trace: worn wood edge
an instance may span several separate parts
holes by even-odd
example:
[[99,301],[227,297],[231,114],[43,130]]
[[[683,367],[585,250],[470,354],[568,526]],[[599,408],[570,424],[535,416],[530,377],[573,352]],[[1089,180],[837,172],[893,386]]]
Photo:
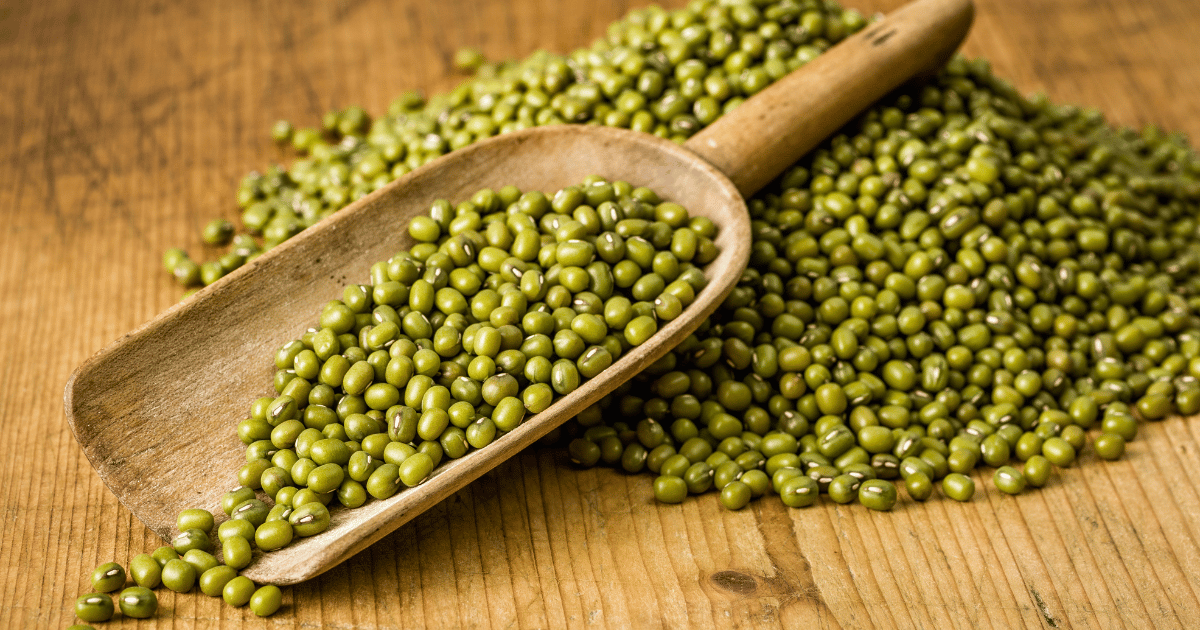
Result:
[[[674,347],[711,314],[736,283],[749,258],[749,221],[742,198],[722,174],[674,143],[631,131],[594,127],[586,131],[604,147],[635,146],[649,155],[670,156],[676,167],[689,169],[714,182],[725,202],[738,210],[741,219],[717,221],[722,228],[716,241],[722,252],[705,270],[710,282],[683,315],[662,328],[650,341],[618,360],[613,366],[485,450],[475,452],[449,465],[422,485],[355,510],[336,510],[331,530],[260,558],[245,574],[261,581],[289,584],[311,578],[366,547],[540,437],[603,395],[604,391],[633,376]],[[139,497],[120,472],[126,461],[104,446],[103,419],[91,400],[82,400],[83,389],[146,342],[192,316],[199,317],[202,325],[220,325],[221,313],[212,312],[233,301],[250,297],[257,277],[286,270],[286,262],[322,239],[334,239],[363,216],[396,199],[397,191],[429,188],[437,172],[470,164],[503,178],[496,165],[531,144],[584,137],[580,127],[562,126],[531,129],[473,145],[434,161],[344,209],[187,300],[168,309],[153,320],[113,342],[74,370],[64,387],[64,406],[70,427],[92,465],[120,501],[160,536],[167,537],[174,528],[174,512],[186,506],[164,500],[163,491]],[[640,183],[637,178],[605,174],[625,172],[637,167],[625,160],[612,160],[588,172]],[[352,544],[333,544],[346,527],[363,528],[364,537]],[[218,504],[223,489],[204,492],[203,506],[211,509]],[[233,434],[229,450],[236,454],[245,448]],[[660,185],[652,186],[669,198],[678,198]],[[582,175],[557,185],[577,184]],[[409,217],[426,210],[424,206],[408,212]],[[707,213],[695,204],[685,203],[692,210]],[[153,479],[142,479],[153,486]]]

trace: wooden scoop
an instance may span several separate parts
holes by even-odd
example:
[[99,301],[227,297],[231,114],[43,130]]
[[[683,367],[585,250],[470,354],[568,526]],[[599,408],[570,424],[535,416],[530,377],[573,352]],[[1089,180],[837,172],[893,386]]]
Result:
[[258,558],[244,573],[259,583],[292,584],[317,575],[360,551],[532,443],[664,355],[713,312],[736,283],[747,262],[751,241],[749,219],[743,197],[755,192],[873,102],[917,74],[935,69],[958,47],[973,18],[971,0],[919,0],[870,25],[738,107],[680,146],[647,134],[594,126],[551,126],[507,134],[450,153],[354,203],[113,343],[76,369],[65,388],[65,413],[86,456],[121,502],[161,537],[172,537],[179,510],[202,506],[220,516],[219,498],[235,484],[245,449],[235,432],[254,398],[271,393],[274,351],[313,325],[324,302],[341,296],[345,284],[366,281],[369,266],[413,244],[405,228],[410,218],[426,211],[434,199],[462,200],[480,188],[508,185],[551,193],[593,174],[646,186],[717,223],[720,256],[705,269],[710,282],[681,316],[602,373],[487,447],[444,464],[423,484],[354,510],[334,509],[329,530]]

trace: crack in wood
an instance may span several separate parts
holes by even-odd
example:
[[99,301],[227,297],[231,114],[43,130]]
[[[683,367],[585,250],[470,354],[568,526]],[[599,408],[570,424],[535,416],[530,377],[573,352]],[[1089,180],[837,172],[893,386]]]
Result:
[[895,28],[877,34],[873,33],[869,36],[869,40],[872,46],[881,46],[894,36],[899,30]]
[[1033,598],[1037,608],[1042,617],[1050,627],[1055,628],[1059,627],[1058,623],[1050,612],[1048,607],[1039,594],[1036,589],[1031,587],[1030,589],[1030,593]]

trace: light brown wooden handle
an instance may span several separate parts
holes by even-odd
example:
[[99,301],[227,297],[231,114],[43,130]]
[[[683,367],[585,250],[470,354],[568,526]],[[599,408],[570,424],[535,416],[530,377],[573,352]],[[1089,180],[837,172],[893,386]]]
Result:
[[811,149],[880,98],[913,77],[944,62],[959,45],[969,29],[975,11],[971,0],[915,0],[839,43],[803,67],[787,75],[689,139],[684,146],[725,173],[745,197],[755,193]]

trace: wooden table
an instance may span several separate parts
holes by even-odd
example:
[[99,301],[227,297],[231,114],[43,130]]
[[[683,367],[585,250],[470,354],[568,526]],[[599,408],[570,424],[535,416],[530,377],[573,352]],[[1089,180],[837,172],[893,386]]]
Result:
[[[61,390],[71,370],[94,352],[178,300],[181,292],[158,268],[162,250],[177,244],[200,250],[199,229],[212,216],[234,217],[233,190],[241,175],[284,158],[266,132],[279,117],[313,125],[327,109],[358,103],[375,113],[406,89],[445,90],[457,81],[449,62],[458,46],[478,46],[491,58],[521,57],[540,47],[562,52],[587,44],[634,4],[534,0],[486,1],[210,2],[19,0],[0,6],[0,358],[0,422],[7,455],[0,459],[0,628],[62,628],[73,622],[70,606],[98,562],[127,559],[160,544],[106,489],[80,454],[62,413]],[[657,506],[650,498],[650,477],[574,470],[554,451],[527,452],[360,555],[312,582],[285,590],[285,609],[267,621],[201,595],[160,591],[161,613],[151,622],[120,621],[113,626],[169,628],[665,627],[864,628],[1189,628],[1200,621],[1200,495],[1192,481],[1200,477],[1200,421],[1173,419],[1145,427],[1123,461],[1103,464],[1089,455],[1080,466],[1055,474],[1048,488],[1014,498],[983,490],[968,504],[901,502],[891,514],[850,506],[790,510],[771,498],[735,514],[721,509],[712,494],[677,506]],[[1024,92],[1044,90],[1056,101],[1097,106],[1118,124],[1154,124],[1200,136],[1200,19],[1193,0],[977,0],[978,15],[967,53],[985,56]],[[864,10],[893,8],[897,0],[864,0],[852,4]]]

